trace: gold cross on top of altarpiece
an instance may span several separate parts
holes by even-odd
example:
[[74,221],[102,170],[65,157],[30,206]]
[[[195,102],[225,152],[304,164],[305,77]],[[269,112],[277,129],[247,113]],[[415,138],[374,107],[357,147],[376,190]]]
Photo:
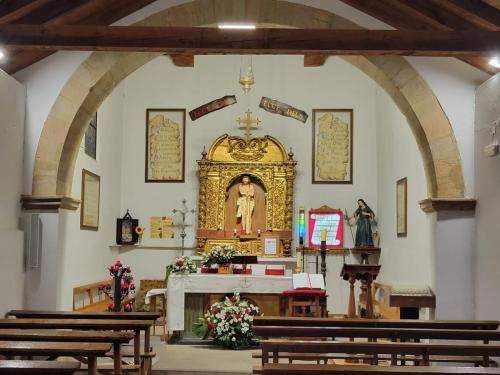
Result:
[[251,113],[248,109],[245,113],[245,117],[242,119],[238,117],[237,121],[240,125],[244,124],[245,126],[245,135],[247,143],[249,141],[252,134],[251,131],[251,127],[253,124],[258,125],[261,121],[260,119],[251,117],[252,111]]

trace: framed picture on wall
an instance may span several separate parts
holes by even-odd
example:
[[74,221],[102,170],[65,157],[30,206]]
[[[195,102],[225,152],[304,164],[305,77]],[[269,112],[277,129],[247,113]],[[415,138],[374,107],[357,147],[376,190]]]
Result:
[[313,109],[312,114],[312,130],[313,134],[312,141],[312,184],[353,184],[353,109]]
[[407,237],[407,179],[406,177],[397,181],[396,186],[396,207],[397,237]]
[[279,257],[280,237],[276,235],[262,235],[262,256],[265,257]]
[[99,224],[99,215],[100,193],[100,177],[97,175],[87,170],[82,169],[81,196],[80,219],[80,229],[98,230]]
[[146,109],[146,151],[145,182],[184,182],[185,164],[185,121],[186,113],[185,109]]
[[89,124],[85,133],[84,150],[86,154],[96,160],[97,138],[97,111],[92,118]]

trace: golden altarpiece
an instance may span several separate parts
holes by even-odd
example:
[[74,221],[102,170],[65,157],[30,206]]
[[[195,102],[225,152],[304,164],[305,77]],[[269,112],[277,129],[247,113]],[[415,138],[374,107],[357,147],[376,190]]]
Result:
[[[293,196],[296,162],[291,151],[287,154],[282,144],[276,139],[270,136],[258,137],[246,139],[225,134],[216,139],[208,151],[202,153],[202,159],[198,160],[199,170],[199,193],[197,241],[198,252],[202,253],[211,249],[213,245],[232,244],[239,253],[260,255],[262,251],[262,237],[268,235],[279,236],[279,256],[291,256],[293,205]],[[241,226],[236,217],[236,203],[238,196],[238,188],[243,176],[249,176],[255,190],[254,199],[255,203],[252,218],[252,234],[242,234]]]

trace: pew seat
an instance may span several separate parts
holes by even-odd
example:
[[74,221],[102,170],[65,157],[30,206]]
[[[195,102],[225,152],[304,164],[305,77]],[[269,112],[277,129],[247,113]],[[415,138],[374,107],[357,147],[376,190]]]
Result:
[[253,366],[253,374],[274,375],[309,375],[309,374],[334,375],[428,375],[500,375],[500,368],[468,367],[461,367],[441,366],[425,367],[381,366],[367,366],[345,365],[327,365],[295,364],[273,363],[267,363],[261,366]]
[[80,362],[60,361],[49,361],[15,360],[0,360],[0,374],[5,375],[9,374],[38,375],[71,375],[80,368]]

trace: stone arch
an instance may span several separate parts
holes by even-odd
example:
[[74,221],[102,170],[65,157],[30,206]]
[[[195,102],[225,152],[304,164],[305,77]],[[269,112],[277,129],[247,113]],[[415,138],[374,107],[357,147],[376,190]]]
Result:
[[[68,80],[56,100],[44,125],[37,149],[33,177],[32,196],[70,196],[75,164],[80,143],[91,116],[121,80],[146,63],[161,54],[154,53],[93,52],[79,67]],[[407,118],[423,157],[429,197],[455,199],[464,197],[464,183],[458,147],[449,121],[428,84],[404,58],[385,56],[351,56],[343,57],[377,82],[384,88]],[[197,0],[192,2],[163,10],[141,21],[138,25],[163,26],[198,26],[245,19],[267,27],[274,26],[306,28],[360,28],[351,22],[330,12],[307,6],[278,0]]]

